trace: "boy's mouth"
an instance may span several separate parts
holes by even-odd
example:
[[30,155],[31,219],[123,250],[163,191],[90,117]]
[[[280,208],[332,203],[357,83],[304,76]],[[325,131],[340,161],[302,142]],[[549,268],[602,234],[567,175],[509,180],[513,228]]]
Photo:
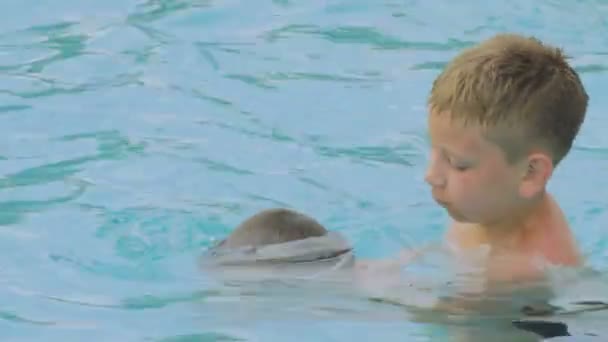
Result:
[[461,219],[461,216],[458,211],[455,210],[454,207],[451,206],[449,202],[443,201],[435,198],[435,200],[437,203],[438,204],[447,211],[450,216],[451,217],[455,219]]
[[445,208],[447,208],[449,204],[448,203],[448,202],[443,201],[435,197],[434,198],[435,202],[441,206]]

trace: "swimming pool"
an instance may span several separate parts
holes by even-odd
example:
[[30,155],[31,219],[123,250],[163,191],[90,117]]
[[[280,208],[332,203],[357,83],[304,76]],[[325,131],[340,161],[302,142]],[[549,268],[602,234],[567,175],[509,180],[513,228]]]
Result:
[[602,112],[608,103],[601,90],[608,86],[608,2],[513,1],[506,3],[433,1],[214,1],[208,0],[8,1],[0,20],[0,246],[0,340],[5,341],[184,341],[440,340],[442,328],[408,321],[399,309],[329,295],[322,298],[325,308],[311,315],[311,300],[277,297],[273,305],[228,290],[218,293],[195,267],[197,254],[251,213],[270,206],[290,206],[309,214],[351,239],[360,257],[389,256],[405,244],[419,244],[439,237],[446,216],[432,201],[422,178],[426,160],[425,101],[431,82],[446,61],[464,47],[502,30],[531,34],[565,48],[581,75],[591,98],[587,120],[573,150],[556,173],[550,186],[566,211],[592,267],[608,272],[607,196],[608,122]]

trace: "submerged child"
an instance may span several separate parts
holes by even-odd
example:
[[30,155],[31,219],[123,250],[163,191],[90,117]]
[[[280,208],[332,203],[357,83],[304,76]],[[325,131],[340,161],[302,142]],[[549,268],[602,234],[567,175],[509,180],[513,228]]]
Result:
[[229,236],[210,249],[202,261],[208,267],[220,268],[223,275],[229,273],[238,278],[245,278],[249,275],[255,278],[266,278],[270,277],[285,278],[293,277],[300,278],[314,278],[341,268],[351,266],[353,261],[352,249],[346,240],[337,232],[330,232],[317,221],[311,217],[293,210],[282,208],[272,208],[260,212],[250,217],[237,226]]

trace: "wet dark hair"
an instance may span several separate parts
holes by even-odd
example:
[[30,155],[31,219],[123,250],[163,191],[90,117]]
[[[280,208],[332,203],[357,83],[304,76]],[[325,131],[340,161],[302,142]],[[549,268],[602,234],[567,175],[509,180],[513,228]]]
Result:
[[216,247],[229,248],[233,248],[249,246],[253,247],[265,245],[283,243],[313,237],[319,237],[327,234],[327,230],[318,222],[313,218],[293,210],[282,208],[273,208],[264,210],[250,217],[237,226],[237,228],[225,239],[220,242]]
[[350,252],[352,249],[345,239],[338,233],[330,232],[317,221],[308,215],[287,208],[273,208],[264,210],[248,218],[236,227],[230,235],[211,248],[207,254],[215,262],[219,264],[236,264],[240,265],[254,263],[258,264],[271,263],[299,263],[330,260]]

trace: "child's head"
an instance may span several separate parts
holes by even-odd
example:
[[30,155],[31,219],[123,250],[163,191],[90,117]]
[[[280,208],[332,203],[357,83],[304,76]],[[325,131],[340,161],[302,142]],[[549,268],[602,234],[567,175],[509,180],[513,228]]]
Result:
[[293,271],[298,271],[309,275],[329,266],[341,267],[345,265],[351,266],[352,262],[351,248],[347,241],[339,234],[335,232],[329,232],[316,220],[306,215],[292,210],[281,208],[275,208],[262,211],[246,219],[226,238],[210,249],[205,259],[213,265],[225,267],[232,266],[232,270],[239,276],[252,271],[258,276],[271,269],[273,273],[280,269],[279,275]]
[[567,62],[560,49],[544,44],[537,40],[512,34],[501,34],[463,51],[450,62],[434,82],[429,99],[429,127],[433,148],[426,179],[433,188],[433,195],[458,221],[483,222],[502,219],[542,195],[555,166],[567,155],[585,117],[588,96],[576,72]]
[[250,217],[244,221],[225,239],[217,246],[222,248],[255,247],[281,243],[313,237],[318,237],[327,234],[327,230],[319,223],[314,219],[308,216],[289,209],[279,208],[272,208],[260,212]]

